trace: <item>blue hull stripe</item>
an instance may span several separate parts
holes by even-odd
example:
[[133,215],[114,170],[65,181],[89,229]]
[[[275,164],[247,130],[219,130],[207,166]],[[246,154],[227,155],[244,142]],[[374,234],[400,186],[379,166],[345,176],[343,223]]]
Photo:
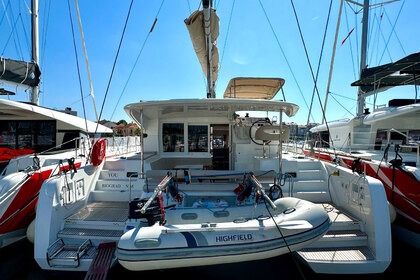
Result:
[[198,247],[198,245],[195,238],[194,237],[190,232],[181,232],[182,234],[185,238],[187,242],[189,248],[194,248]]

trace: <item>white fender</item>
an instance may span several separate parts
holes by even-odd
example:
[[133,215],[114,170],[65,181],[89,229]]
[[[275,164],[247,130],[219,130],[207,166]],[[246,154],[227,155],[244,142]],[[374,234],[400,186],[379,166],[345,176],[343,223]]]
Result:
[[397,213],[396,215],[396,212],[395,207],[389,202],[388,201],[389,210],[390,218],[390,222],[393,223],[395,221]]
[[29,225],[26,232],[26,236],[28,240],[32,243],[34,243],[35,235],[35,218]]

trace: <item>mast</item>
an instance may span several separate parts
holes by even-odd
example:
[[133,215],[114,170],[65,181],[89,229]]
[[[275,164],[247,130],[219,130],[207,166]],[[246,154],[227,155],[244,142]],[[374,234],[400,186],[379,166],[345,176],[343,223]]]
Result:
[[[360,71],[360,79],[362,74],[362,70],[366,68],[366,62],[367,44],[368,24],[369,4],[369,0],[364,0],[363,9],[362,28],[361,49]],[[357,105],[357,116],[359,116],[363,115],[365,104],[365,98],[364,94],[361,89],[361,87],[360,86],[358,90]]]
[[211,18],[212,0],[203,0],[203,12],[204,18],[203,22],[205,38],[207,55],[208,60],[207,63],[207,98],[215,98],[215,94],[214,87],[212,69],[213,69],[212,56],[212,48],[213,44],[212,41]]
[[[31,24],[32,28],[31,32],[32,32],[31,36],[32,42],[32,62],[36,64],[34,65],[39,65],[39,32],[38,23],[39,25],[38,18],[38,0],[32,0],[31,3]],[[39,87],[38,85],[34,85],[31,89],[31,102],[37,105],[39,105]]]

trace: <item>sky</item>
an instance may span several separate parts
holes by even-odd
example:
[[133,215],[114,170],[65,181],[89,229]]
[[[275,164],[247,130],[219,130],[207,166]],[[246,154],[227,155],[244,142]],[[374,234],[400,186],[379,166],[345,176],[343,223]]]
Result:
[[[68,107],[90,120],[103,119],[117,122],[122,119],[131,121],[123,109],[125,105],[143,100],[206,98],[206,80],[192,45],[184,20],[195,10],[201,8],[199,0],[122,0],[118,1],[102,0],[100,6],[96,0],[73,1],[69,0],[39,0],[39,60],[42,73],[41,77],[39,105],[61,110]],[[344,2],[339,20],[340,1],[336,0],[222,0],[214,0],[213,5],[219,18],[220,31],[217,40],[220,66],[216,89],[216,98],[221,98],[230,79],[237,77],[279,77],[285,79],[285,85],[274,99],[298,104],[301,110],[294,116],[283,121],[304,124],[310,122],[322,123],[322,108],[326,105],[326,121],[355,117],[357,105],[357,88],[349,85],[358,79],[360,66],[361,23],[362,13],[361,8],[349,2]],[[396,61],[412,53],[420,52],[420,34],[419,23],[420,0],[401,0],[384,5],[371,7],[370,14],[367,65],[374,66]],[[0,56],[7,58],[30,60],[30,0],[0,0]],[[366,106],[382,106],[391,98],[416,98],[415,88],[411,86],[388,91],[366,98]],[[16,96],[0,96],[11,100],[30,101],[28,89],[10,88],[0,83],[0,87],[16,92]],[[333,64],[331,63],[335,39],[337,43]],[[382,2],[371,0],[371,6]],[[340,25],[337,36],[336,31],[339,21]],[[82,28],[77,24],[80,19]],[[76,2],[80,17],[76,11]]]

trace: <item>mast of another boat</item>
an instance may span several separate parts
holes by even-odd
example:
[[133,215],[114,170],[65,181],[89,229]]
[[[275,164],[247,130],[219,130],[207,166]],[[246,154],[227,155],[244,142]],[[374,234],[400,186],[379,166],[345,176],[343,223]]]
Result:
[[[322,118],[322,123],[323,125],[326,121],[325,116],[326,109],[329,93],[330,86],[332,77],[335,54],[337,43],[338,35],[340,26],[342,11],[343,2],[346,0],[341,0],[340,5],[339,11],[339,15],[337,21],[336,31],[335,36],[333,49],[332,56],[330,64],[330,68],[327,86],[326,94],[325,98],[324,103]],[[309,115],[308,117],[308,123],[309,121]]]
[[[340,22],[343,1],[346,1],[362,7],[363,9],[362,25],[361,46],[360,66],[360,70],[359,77],[362,78],[362,70],[366,68],[367,54],[368,33],[369,19],[369,11],[370,5],[369,0],[364,0],[363,4],[358,3],[357,1],[349,0],[342,0],[340,6],[338,24],[337,22],[336,34],[332,56],[330,68],[329,80],[328,80],[326,96],[324,103],[322,123],[326,122],[325,118],[326,106],[328,98],[332,72],[335,54],[336,45]],[[360,116],[364,114],[365,100],[365,95],[360,86],[358,89],[357,106],[357,116]],[[391,0],[380,3],[375,4],[372,6],[377,6],[392,3],[400,0]]]
[[[360,71],[359,76],[361,78],[363,68],[364,70],[366,66],[367,39],[368,29],[369,4],[369,0],[364,0],[363,9],[362,28],[361,49]],[[363,92],[359,86],[358,90],[357,105],[357,116],[359,116],[363,115],[365,104],[365,97]]]
[[[369,17],[369,9],[370,7],[369,0],[364,0],[363,9],[362,26],[361,49],[360,72],[359,77],[362,78],[362,72],[367,66],[366,62],[367,60],[367,52]],[[358,87],[357,108],[357,117],[364,115],[365,99],[365,94],[362,90],[360,86]],[[374,4],[371,6],[378,6],[395,2],[400,0],[390,0],[380,3]],[[347,1],[353,3],[355,1],[346,0]],[[354,3],[357,4],[359,3]]]
[[[340,3],[339,14],[337,22],[336,30],[333,49],[332,55],[326,92],[324,103],[322,119],[322,123],[326,122],[325,116],[330,86],[332,77],[333,67],[335,57],[335,53],[337,44],[337,40],[340,27],[341,18],[343,2],[346,1],[352,3],[356,5],[362,6],[363,5],[355,1],[349,0],[342,0]],[[363,7],[362,29],[361,44],[360,76],[362,71],[366,66],[366,57],[368,26],[369,0],[364,0]],[[365,97],[359,86],[357,102],[357,116],[363,114],[365,103]]]
[[[38,24],[39,26],[38,13],[38,0],[32,0],[31,3],[31,30],[32,52],[32,62],[39,66],[39,31]],[[37,105],[39,105],[39,85],[34,85],[36,86],[32,86],[31,93],[31,102]]]

